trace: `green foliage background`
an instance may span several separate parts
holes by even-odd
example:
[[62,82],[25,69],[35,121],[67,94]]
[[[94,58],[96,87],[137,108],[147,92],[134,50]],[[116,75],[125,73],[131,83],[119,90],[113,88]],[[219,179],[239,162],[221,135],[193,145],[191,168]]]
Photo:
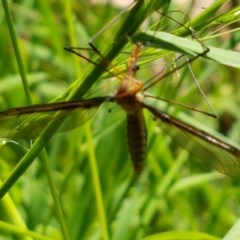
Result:
[[[108,105],[102,107],[87,124],[68,132],[60,133],[50,137],[57,129],[57,123],[50,124],[32,146],[29,139],[15,139],[2,146],[0,153],[0,174],[2,181],[8,179],[1,191],[1,195],[6,192],[0,203],[0,239],[140,239],[149,236],[145,239],[221,239],[238,220],[239,212],[239,180],[230,178],[215,172],[206,166],[201,166],[185,151],[179,148],[160,130],[150,114],[146,114],[148,133],[148,156],[142,175],[138,178],[134,176],[126,144],[124,114],[116,107]],[[110,4],[92,5],[86,1],[44,1],[10,1],[9,6],[24,68],[31,97],[33,103],[44,103],[69,99],[78,99],[84,96],[99,96],[105,91],[109,94],[112,90],[105,90],[102,80],[109,77],[109,73],[104,73],[104,61],[101,68],[63,51],[64,46],[72,46],[88,47],[88,40],[122,10]],[[167,18],[158,24],[161,15],[157,10],[170,13],[170,9],[183,11],[187,9],[172,2],[170,7],[166,3],[161,5],[160,1],[139,1],[134,8],[123,14],[104,31],[92,40],[107,59],[122,70],[135,44],[129,44],[126,35],[130,38],[139,30],[139,26],[150,14],[156,13],[144,23],[144,31],[155,23],[151,29],[172,32],[181,35],[188,34],[177,30],[181,29],[181,25]],[[226,135],[235,142],[239,141],[239,69],[225,66],[213,61],[204,59],[193,63],[191,67],[218,116],[230,116],[234,121]],[[240,36],[238,18],[240,9],[230,1],[215,1],[205,16],[199,14],[190,21],[184,20],[194,28],[196,36],[204,43],[215,47],[237,51]],[[26,97],[14,51],[4,10],[1,7],[0,82],[0,106],[2,110],[31,104]],[[189,72],[184,69],[153,87],[152,92],[156,95],[194,106],[206,110],[206,104],[198,92]],[[139,79],[150,79],[154,70],[159,67],[154,60],[164,56],[168,61],[172,61],[172,53],[167,50],[145,48],[140,63]],[[188,110],[173,109],[163,106],[173,114],[189,121],[199,127],[207,125],[213,129],[218,130],[218,121]],[[82,51],[94,61],[102,61],[92,51]],[[45,146],[46,152],[38,153]],[[188,16],[193,12],[190,6]],[[78,120],[81,126],[81,113]],[[182,16],[177,11],[176,16]],[[103,91],[96,90],[103,87]]]

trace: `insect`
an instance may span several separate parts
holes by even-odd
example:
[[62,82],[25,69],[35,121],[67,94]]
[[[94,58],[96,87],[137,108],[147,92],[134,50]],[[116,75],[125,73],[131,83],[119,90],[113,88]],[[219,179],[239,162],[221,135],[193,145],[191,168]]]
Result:
[[[16,138],[24,136],[28,136],[34,138],[48,122],[56,118],[63,119],[66,117],[66,113],[70,114],[75,112],[82,117],[81,112],[86,112],[96,108],[106,102],[114,102],[120,106],[126,113],[128,145],[134,169],[136,174],[140,174],[142,170],[146,156],[147,134],[145,122],[142,110],[146,109],[158,120],[162,123],[161,125],[172,138],[173,140],[178,142],[181,146],[188,149],[192,154],[197,156],[204,162],[223,173],[233,177],[240,177],[240,149],[206,132],[184,122],[152,106],[145,101],[144,96],[145,84],[137,79],[136,74],[138,70],[137,60],[143,46],[139,41],[135,47],[127,64],[126,71],[114,95],[84,99],[73,101],[36,105],[19,108],[10,109],[0,113],[0,131],[1,137],[10,138]],[[68,122],[68,117],[59,130],[63,130],[76,127],[86,120],[81,119],[81,123],[72,122],[72,124]],[[163,78],[172,73],[171,71],[160,77]],[[69,48],[69,51],[77,54],[73,49]]]

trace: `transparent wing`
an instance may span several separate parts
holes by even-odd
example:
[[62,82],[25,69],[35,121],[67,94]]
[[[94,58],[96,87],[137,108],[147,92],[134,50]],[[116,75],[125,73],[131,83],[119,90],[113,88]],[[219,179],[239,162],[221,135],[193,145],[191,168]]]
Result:
[[188,150],[192,155],[197,157],[206,165],[214,168],[220,172],[235,178],[240,178],[240,149],[232,145],[227,143],[216,137],[206,132],[196,128],[177,119],[148,105],[143,106],[148,109],[155,117],[161,120],[162,124],[161,126],[163,127],[167,134],[169,134],[173,141],[177,142],[180,146]]
[[103,102],[107,100],[107,97],[99,97],[90,99],[75,101],[55,103],[36,105],[26,107],[10,109],[0,113],[0,134],[1,138],[21,139],[25,138],[29,138],[33,139],[37,138],[44,127],[46,127],[49,122],[55,120],[63,120],[63,124],[59,127],[58,132],[62,131],[66,131],[77,127],[81,125],[87,121],[96,111]]

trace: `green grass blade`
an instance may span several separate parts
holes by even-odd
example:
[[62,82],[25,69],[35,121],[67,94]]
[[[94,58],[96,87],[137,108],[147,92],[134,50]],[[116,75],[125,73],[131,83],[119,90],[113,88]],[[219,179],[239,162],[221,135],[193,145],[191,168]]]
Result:
[[21,55],[17,38],[15,32],[12,20],[11,14],[9,9],[8,4],[6,0],[4,0],[2,1],[5,12],[6,17],[8,24],[10,34],[16,58],[18,64],[19,70],[21,76],[22,82],[27,100],[29,105],[30,104],[32,103],[31,98],[29,85],[27,79],[26,73],[24,67],[23,61]]
[[[147,46],[150,42],[151,47],[158,48],[183,53],[192,56],[203,53],[204,50],[202,45],[196,41],[181,37],[176,36],[165,32],[148,31],[145,33],[136,34],[133,38],[134,42],[140,41]],[[221,49],[223,48],[218,48],[207,45],[205,46],[210,50],[206,54],[202,56],[218,62],[224,65],[233,67],[240,68],[240,53],[236,51]]]

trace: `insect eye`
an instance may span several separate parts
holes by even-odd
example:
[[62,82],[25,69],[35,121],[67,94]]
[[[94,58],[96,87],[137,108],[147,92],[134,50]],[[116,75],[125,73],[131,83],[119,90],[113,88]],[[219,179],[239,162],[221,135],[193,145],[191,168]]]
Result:
[[133,70],[136,71],[138,71],[140,68],[140,66],[136,63]]
[[132,69],[130,70],[135,72],[139,70],[140,68],[140,66],[136,63],[134,64],[130,67],[129,67],[127,63],[127,68]]

